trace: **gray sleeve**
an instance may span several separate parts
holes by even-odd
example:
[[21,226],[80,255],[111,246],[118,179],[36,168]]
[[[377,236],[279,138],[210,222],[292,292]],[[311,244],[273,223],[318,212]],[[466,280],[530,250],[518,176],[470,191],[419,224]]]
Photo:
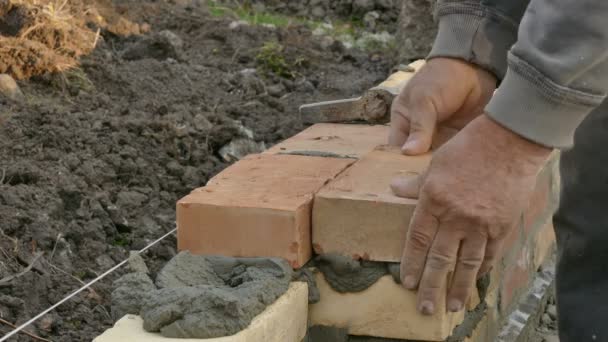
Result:
[[501,80],[507,71],[507,53],[517,39],[517,33],[520,21],[530,0],[438,0],[435,9],[435,16],[439,23],[438,34],[428,58],[439,57],[449,57],[462,59],[480,66],[492,72]]
[[517,41],[508,54],[508,71],[496,93],[486,108],[486,112],[499,123],[526,138],[549,147],[566,148],[572,146],[575,129],[589,112],[602,103],[608,90],[608,0],[532,0],[525,13],[520,26]]

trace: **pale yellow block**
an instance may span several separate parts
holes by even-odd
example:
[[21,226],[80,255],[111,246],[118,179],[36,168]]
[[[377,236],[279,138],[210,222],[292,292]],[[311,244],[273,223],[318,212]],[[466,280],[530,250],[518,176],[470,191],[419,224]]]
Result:
[[117,322],[114,327],[108,330],[94,340],[93,342],[221,342],[300,342],[305,337],[307,330],[308,300],[308,288],[306,283],[295,282],[290,285],[288,291],[256,317],[252,321],[248,328],[234,335],[225,337],[204,339],[189,339],[167,338],[155,333],[150,333],[144,330],[142,318],[136,315],[126,315]]
[[556,238],[552,222],[552,217],[549,217],[548,220],[540,231],[535,238],[536,245],[534,253],[534,264],[535,270],[539,270],[538,269],[548,257],[556,243]]
[[318,325],[348,328],[349,334],[356,335],[429,341],[442,341],[450,335],[454,327],[462,322],[465,312],[453,313],[446,313],[445,303],[439,306],[435,315],[431,316],[423,316],[416,311],[416,293],[405,289],[400,285],[395,283],[391,276],[385,276],[379,279],[374,285],[362,292],[345,294],[334,291],[325,280],[321,272],[317,272],[316,279],[321,298],[320,302],[309,306],[309,318],[311,326]]

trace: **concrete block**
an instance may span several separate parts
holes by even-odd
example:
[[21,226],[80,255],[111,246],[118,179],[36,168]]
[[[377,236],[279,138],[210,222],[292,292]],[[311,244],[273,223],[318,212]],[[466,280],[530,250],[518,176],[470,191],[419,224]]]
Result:
[[95,339],[93,342],[211,342],[300,342],[305,337],[307,328],[308,300],[308,288],[306,283],[293,282],[287,292],[252,320],[251,324],[244,330],[234,335],[225,337],[204,339],[188,339],[166,338],[156,333],[150,333],[144,330],[142,318],[136,315],[126,315],[111,328]]
[[332,156],[353,158],[357,159],[369,152],[379,145],[386,144],[389,133],[389,127],[382,125],[342,124],[335,124],[324,123],[313,125],[296,135],[268,149],[265,153],[276,154],[280,153],[287,154],[313,155],[324,156]]
[[392,194],[389,185],[392,179],[397,176],[415,176],[426,169],[431,159],[431,155],[415,156],[406,156],[401,154],[398,149],[386,148],[379,148],[366,155],[320,191],[315,198],[313,213],[313,246],[317,253],[334,253],[371,260],[396,262],[400,260],[405,241],[407,229],[417,201],[398,197]]
[[[391,276],[384,276],[366,290],[356,293],[340,293],[333,290],[325,280],[321,272],[317,272],[316,279],[321,299],[318,303],[310,305],[309,312],[310,325],[330,326],[340,328],[348,328],[348,334],[399,339],[408,339],[426,341],[442,341],[450,335],[454,327],[463,321],[464,312],[454,313],[446,313],[445,304],[440,304],[435,315],[431,316],[420,315],[416,310],[416,293],[405,289],[394,281]],[[439,302],[444,303],[445,299]]]
[[294,268],[300,267],[310,259],[312,252],[310,218],[314,193],[351,164],[354,160],[346,159],[267,154],[249,156],[232,165],[210,180],[204,188],[197,189],[177,202],[178,250],[188,250],[195,254],[220,255],[239,257],[281,257],[287,259]]

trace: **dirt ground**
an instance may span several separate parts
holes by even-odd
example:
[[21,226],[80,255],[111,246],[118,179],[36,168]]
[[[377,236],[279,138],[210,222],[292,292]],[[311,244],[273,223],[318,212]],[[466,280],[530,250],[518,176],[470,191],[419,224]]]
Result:
[[[354,96],[382,80],[395,63],[385,53],[345,49],[342,44],[312,35],[310,27],[295,24],[277,28],[234,23],[235,19],[210,15],[202,1],[116,1],[115,5],[108,1],[98,1],[104,6],[112,6],[121,16],[138,25],[141,35],[122,35],[120,31],[102,27],[94,50],[83,58],[79,67],[59,74],[35,76],[19,83],[26,99],[18,104],[0,97],[0,262],[0,317],[11,324],[23,322],[127,257],[130,250],[140,249],[174,227],[175,201],[227,166],[232,158],[222,159],[219,151],[234,139],[244,138],[256,146],[269,146],[302,130],[296,110],[301,103]],[[121,272],[117,272],[32,325],[26,330],[53,341],[89,341],[112,324],[109,310],[111,283]],[[146,253],[147,262],[158,265],[175,255],[175,237],[170,237]],[[23,333],[14,341],[35,341]],[[0,324],[0,332],[10,331],[9,325]]]

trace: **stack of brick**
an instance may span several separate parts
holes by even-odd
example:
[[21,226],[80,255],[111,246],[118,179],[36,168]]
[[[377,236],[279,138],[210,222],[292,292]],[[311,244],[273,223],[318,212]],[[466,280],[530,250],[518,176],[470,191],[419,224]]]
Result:
[[[330,253],[379,262],[399,262],[410,218],[416,204],[415,200],[399,198],[391,194],[388,184],[395,175],[416,175],[427,167],[432,155],[409,157],[387,148],[378,148],[387,138],[387,126],[318,124],[261,154],[246,157],[211,179],[205,187],[197,189],[177,203],[178,248],[200,254],[253,257],[283,257],[295,268],[303,267],[314,255]],[[366,290],[354,293],[340,293],[331,288],[320,272],[314,272],[321,300],[309,307],[308,322],[309,326],[328,326],[343,329],[349,334],[408,340],[433,341],[453,340],[492,341],[499,327],[530,284],[533,275],[550,253],[554,240],[550,218],[557,199],[557,153],[551,155],[544,169],[539,173],[536,188],[529,207],[522,215],[520,224],[509,238],[504,257],[491,273],[489,284],[480,287],[479,300],[469,302],[466,312],[452,314],[439,309],[434,316],[423,316],[415,311],[415,293],[405,290],[389,276],[382,277]]]

